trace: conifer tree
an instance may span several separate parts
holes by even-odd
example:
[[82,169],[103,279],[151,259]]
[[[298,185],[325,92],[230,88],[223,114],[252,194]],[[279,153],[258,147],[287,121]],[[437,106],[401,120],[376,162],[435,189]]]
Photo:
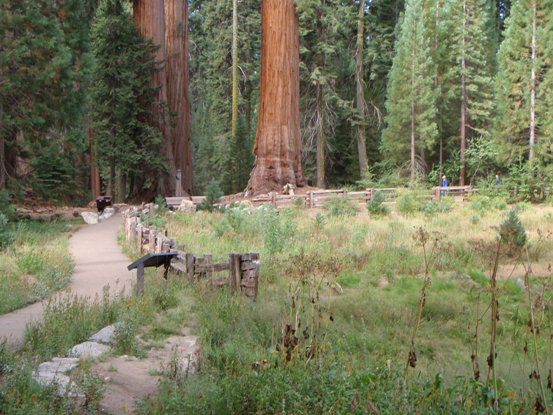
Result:
[[524,155],[532,163],[537,155],[544,160],[549,159],[551,152],[551,128],[553,121],[551,109],[551,79],[552,75],[551,62],[553,38],[553,2],[549,0],[518,0],[512,7],[510,16],[506,22],[505,39],[500,48],[498,60],[499,66],[496,81],[498,102],[497,135],[508,150],[508,157],[517,159]]
[[464,185],[466,177],[466,150],[469,144],[470,137],[478,135],[488,135],[492,117],[493,97],[493,85],[492,80],[494,63],[493,56],[494,43],[490,36],[489,26],[495,24],[489,15],[490,9],[487,0],[453,0],[447,3],[446,12],[447,19],[445,23],[448,27],[446,34],[449,40],[444,77],[445,93],[449,102],[448,109],[453,108],[458,115],[453,121],[458,126],[457,133],[459,138],[460,158],[460,185]]
[[[52,0],[4,0],[0,8],[0,189],[5,187],[7,175],[25,184],[25,177],[16,177],[16,158],[27,160],[34,169],[28,176],[33,176],[33,183],[41,195],[52,197],[61,197],[64,190],[70,189],[75,196],[75,179],[84,163],[77,162],[77,158],[86,150],[82,125],[85,111],[86,86],[89,80],[91,65],[88,34],[91,17],[96,1],[86,2],[75,0],[60,2]],[[56,172],[57,166],[51,155],[55,155],[55,160],[68,167],[63,178]]]
[[434,148],[438,134],[436,122],[436,102],[437,96],[434,83],[436,74],[436,66],[432,59],[430,41],[424,23],[425,19],[421,0],[408,0],[396,47],[396,53],[390,75],[387,101],[386,105],[388,113],[386,121],[387,126],[383,133],[382,149],[386,158],[400,164],[409,159],[409,168],[411,181],[415,180],[418,173],[423,173],[425,167],[421,162],[421,152]]
[[[154,54],[156,49],[152,42],[142,38],[122,0],[101,0],[92,29],[93,49],[96,61],[92,91],[92,111],[99,164],[104,166],[104,173],[113,186],[115,182],[116,169],[122,177],[129,177],[131,191],[135,194],[140,194],[147,183],[155,182],[165,169],[164,160],[161,154],[161,136],[160,131],[151,126],[151,102],[155,100],[155,90],[150,84],[151,75],[156,69]],[[127,196],[124,185],[118,187],[115,197],[119,200],[124,200]]]

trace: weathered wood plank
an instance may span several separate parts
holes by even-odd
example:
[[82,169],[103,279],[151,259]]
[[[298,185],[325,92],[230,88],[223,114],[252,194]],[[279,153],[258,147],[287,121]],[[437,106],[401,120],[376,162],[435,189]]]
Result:
[[196,264],[195,267],[195,273],[199,273],[218,272],[227,271],[230,269],[230,265],[227,261],[226,263],[206,264]]

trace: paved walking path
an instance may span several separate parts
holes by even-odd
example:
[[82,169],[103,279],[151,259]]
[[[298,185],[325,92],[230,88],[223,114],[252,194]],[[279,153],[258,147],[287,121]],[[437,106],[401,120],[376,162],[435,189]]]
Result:
[[[126,266],[131,262],[121,251],[117,242],[117,235],[122,223],[121,215],[115,215],[109,219],[96,225],[86,225],[75,233],[70,239],[69,248],[73,259],[76,264],[69,288],[73,294],[86,297],[94,298],[97,294],[101,296],[105,286],[109,285],[112,291],[120,292],[122,288],[129,292],[134,273],[127,271]],[[22,344],[25,327],[28,323],[42,320],[44,308],[47,301],[43,301],[4,315],[0,316],[0,339],[6,338],[9,345],[17,347]]]

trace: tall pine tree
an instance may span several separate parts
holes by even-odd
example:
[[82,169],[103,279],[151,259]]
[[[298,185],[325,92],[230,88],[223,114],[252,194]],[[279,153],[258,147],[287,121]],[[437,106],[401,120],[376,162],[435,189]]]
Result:
[[498,60],[499,68],[496,81],[498,102],[497,133],[501,143],[507,144],[508,156],[517,159],[525,155],[532,163],[536,156],[545,161],[551,158],[551,126],[553,122],[551,107],[551,79],[552,75],[551,62],[553,38],[553,2],[549,0],[518,0],[512,7],[510,16],[506,23],[505,39],[500,48]]
[[460,151],[460,168],[459,179],[460,185],[464,185],[466,178],[466,151],[471,137],[481,135],[489,136],[490,122],[492,118],[493,98],[493,54],[489,52],[494,50],[494,43],[490,36],[489,27],[495,23],[489,14],[489,0],[453,0],[448,2],[445,15],[447,28],[446,36],[449,40],[444,78],[444,87],[448,104],[447,109],[456,109],[457,118],[452,119],[453,125],[458,126],[457,133]]
[[434,148],[438,134],[436,122],[436,101],[437,97],[435,85],[436,66],[432,59],[431,44],[424,24],[425,20],[423,5],[421,0],[408,0],[397,44],[388,87],[387,108],[387,126],[383,133],[382,147],[385,157],[397,164],[401,164],[408,160],[411,182],[415,180],[418,173],[425,173],[423,152]]

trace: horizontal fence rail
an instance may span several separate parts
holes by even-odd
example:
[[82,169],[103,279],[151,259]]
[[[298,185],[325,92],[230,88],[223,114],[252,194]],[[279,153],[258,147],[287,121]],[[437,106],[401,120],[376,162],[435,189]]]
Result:
[[259,253],[248,253],[244,254],[230,253],[228,261],[214,264],[211,253],[200,257],[188,252],[183,248],[177,248],[176,238],[168,238],[166,230],[162,231],[157,230],[144,223],[137,214],[130,210],[124,213],[125,225],[125,236],[126,240],[136,245],[141,254],[150,253],[161,253],[176,252],[176,256],[171,262],[170,266],[173,271],[180,275],[186,276],[190,282],[206,281],[216,286],[222,286],[229,285],[231,292],[240,293],[252,300],[256,299],[258,292],[260,261]]

